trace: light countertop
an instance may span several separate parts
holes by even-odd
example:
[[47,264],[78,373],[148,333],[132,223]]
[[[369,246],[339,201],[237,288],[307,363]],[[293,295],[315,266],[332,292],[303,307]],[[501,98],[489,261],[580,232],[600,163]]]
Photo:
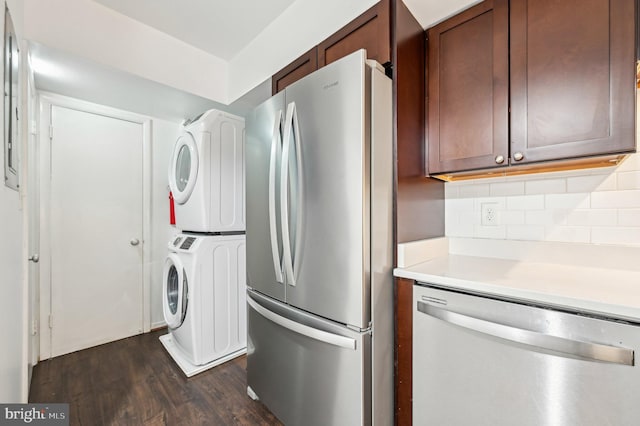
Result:
[[[438,253],[432,256],[426,256],[427,261],[394,269],[395,276],[455,289],[463,290],[575,310],[637,322],[640,322],[640,271],[636,268],[623,268],[613,267],[605,262],[592,265],[560,263],[549,261],[493,258],[474,255],[450,253],[463,250],[452,250],[448,253]],[[640,264],[640,257],[635,261]]]

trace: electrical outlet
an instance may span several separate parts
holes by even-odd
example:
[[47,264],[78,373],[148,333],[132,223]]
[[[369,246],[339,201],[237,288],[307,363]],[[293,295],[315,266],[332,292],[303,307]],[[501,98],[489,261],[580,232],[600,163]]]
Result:
[[498,203],[493,202],[481,203],[481,226],[498,226]]

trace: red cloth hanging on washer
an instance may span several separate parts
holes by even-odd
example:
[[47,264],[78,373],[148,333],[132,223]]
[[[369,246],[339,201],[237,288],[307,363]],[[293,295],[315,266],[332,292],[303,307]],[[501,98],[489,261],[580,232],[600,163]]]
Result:
[[169,197],[170,217],[170,222],[171,226],[176,224],[175,214],[174,199],[173,195],[171,191],[169,191]]

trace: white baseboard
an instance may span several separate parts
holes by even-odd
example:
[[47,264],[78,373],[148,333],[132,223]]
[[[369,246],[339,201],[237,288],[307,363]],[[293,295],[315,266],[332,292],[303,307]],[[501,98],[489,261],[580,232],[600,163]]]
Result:
[[167,325],[165,321],[161,321],[157,322],[152,322],[151,325],[151,331],[162,328],[165,328]]

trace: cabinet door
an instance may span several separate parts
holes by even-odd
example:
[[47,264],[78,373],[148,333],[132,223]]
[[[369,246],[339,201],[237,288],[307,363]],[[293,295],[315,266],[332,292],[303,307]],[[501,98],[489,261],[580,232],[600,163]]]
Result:
[[272,95],[274,95],[282,90],[289,85],[318,69],[317,52],[317,46],[316,46],[298,58],[274,75],[272,77]]
[[634,40],[635,0],[511,0],[511,164],[630,151],[635,149],[635,91]]
[[508,0],[487,0],[428,30],[428,112],[429,174],[505,166],[508,162],[508,79],[509,75],[508,58]]
[[324,41],[318,47],[318,60],[319,68],[363,48],[367,50],[367,58],[375,60],[383,65],[391,61],[391,54],[389,0],[382,0]]

